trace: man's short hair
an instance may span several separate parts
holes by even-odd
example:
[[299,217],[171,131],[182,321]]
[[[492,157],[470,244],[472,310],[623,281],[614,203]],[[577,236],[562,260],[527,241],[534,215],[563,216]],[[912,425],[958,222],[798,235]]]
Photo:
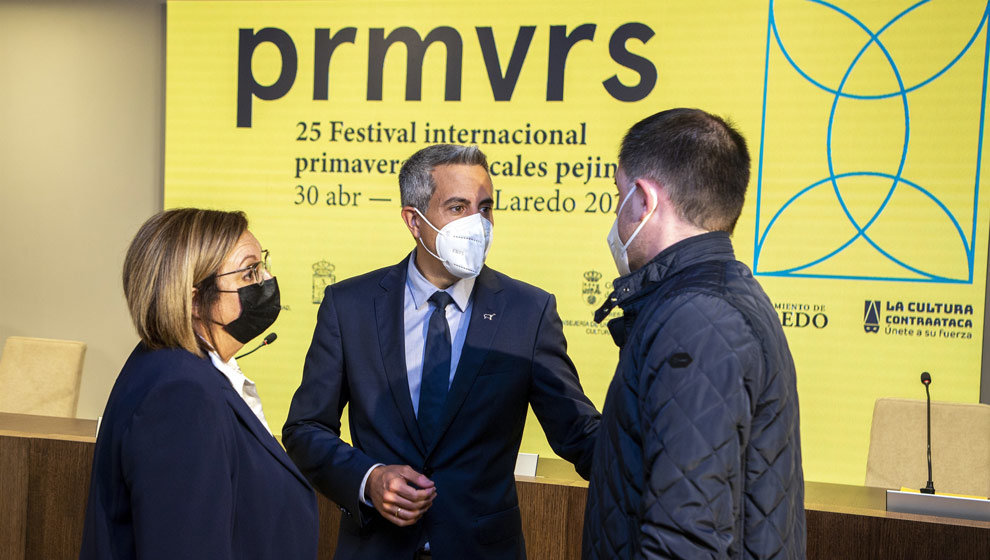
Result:
[[732,232],[743,207],[750,171],[750,159],[744,137],[724,120],[698,109],[678,108],[657,113],[638,122],[625,134],[619,154],[619,166],[630,181],[640,178],[648,178],[664,185],[679,216],[691,224],[706,230]]
[[445,144],[435,144],[422,149],[413,154],[403,165],[399,174],[400,197],[402,205],[416,208],[425,214],[436,186],[432,173],[433,169],[439,166],[458,164],[482,166],[488,172],[487,158],[484,153],[475,146],[468,146]]

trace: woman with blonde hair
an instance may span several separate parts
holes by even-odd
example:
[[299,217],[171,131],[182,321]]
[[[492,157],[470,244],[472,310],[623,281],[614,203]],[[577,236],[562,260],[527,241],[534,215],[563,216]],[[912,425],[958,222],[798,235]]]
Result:
[[124,293],[140,341],[122,368],[108,400],[96,444],[81,559],[315,559],[318,525],[315,494],[270,432],[254,384],[241,373],[233,356],[246,343],[264,332],[275,320],[280,310],[278,284],[269,272],[268,255],[248,229],[244,213],[185,208],[166,211],[152,217],[140,228],[126,255],[123,274]]

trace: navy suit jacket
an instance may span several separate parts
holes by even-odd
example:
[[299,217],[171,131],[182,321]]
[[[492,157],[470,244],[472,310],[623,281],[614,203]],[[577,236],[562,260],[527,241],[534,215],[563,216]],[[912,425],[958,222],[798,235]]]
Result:
[[316,498],[312,488],[224,376],[209,360],[180,349],[149,351],[140,343],[126,362],[111,392],[97,439],[87,506],[81,559],[193,559],[226,560],[262,559],[311,560],[317,558],[318,520]]
[[[282,438],[290,455],[310,481],[343,509],[336,559],[410,558],[427,538],[436,560],[475,558],[524,558],[525,553],[513,471],[528,408],[531,404],[555,452],[573,463],[585,478],[588,474],[600,415],[582,391],[577,374],[566,353],[566,344],[553,295],[485,267],[475,282],[472,312],[462,353],[446,401],[437,441],[428,447],[421,437],[407,384],[403,307],[407,270],[407,261],[328,286],[319,311],[314,337],[306,359],[302,382],[293,399]],[[398,528],[358,501],[361,478],[376,463],[408,465],[435,481],[438,495],[422,519],[412,527]],[[347,404],[352,446],[340,439],[340,417]]]

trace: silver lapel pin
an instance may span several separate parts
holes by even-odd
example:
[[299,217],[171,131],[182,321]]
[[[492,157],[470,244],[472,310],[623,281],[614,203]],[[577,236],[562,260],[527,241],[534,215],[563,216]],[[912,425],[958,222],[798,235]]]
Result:
[[496,314],[494,313],[484,313],[483,316],[485,320],[489,320],[489,321],[493,320]]

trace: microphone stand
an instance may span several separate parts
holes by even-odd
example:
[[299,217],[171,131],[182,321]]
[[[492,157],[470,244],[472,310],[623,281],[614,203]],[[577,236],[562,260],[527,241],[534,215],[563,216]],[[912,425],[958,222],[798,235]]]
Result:
[[921,377],[922,382],[926,389],[927,411],[927,456],[928,478],[926,487],[920,489],[920,492],[926,494],[935,494],[932,477],[931,441],[931,404],[929,386],[931,382],[931,378],[928,372],[924,372]]

